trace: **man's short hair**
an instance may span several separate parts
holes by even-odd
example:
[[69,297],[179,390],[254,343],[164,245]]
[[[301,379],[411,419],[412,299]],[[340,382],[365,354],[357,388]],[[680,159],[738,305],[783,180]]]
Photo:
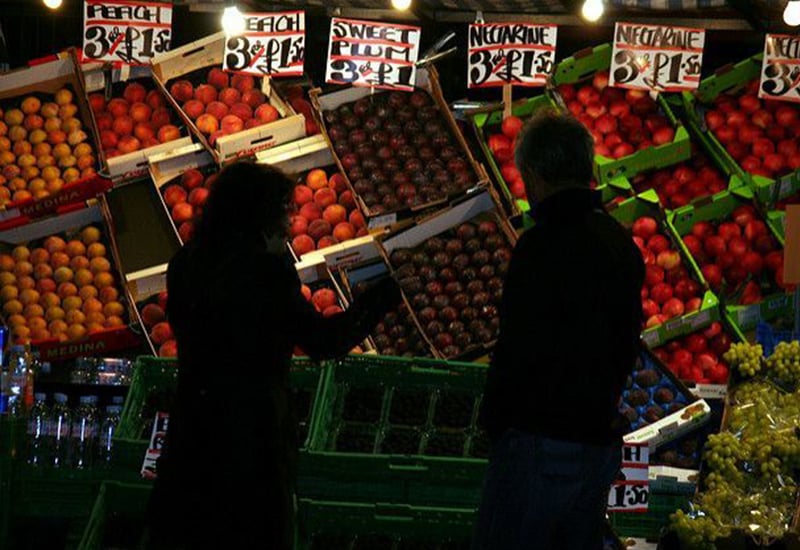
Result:
[[593,138],[587,129],[574,116],[561,114],[548,110],[536,115],[525,125],[518,138],[515,153],[515,162],[522,175],[527,187],[531,184],[526,180],[531,176],[540,179],[553,188],[578,187],[589,187],[592,176],[594,148]]

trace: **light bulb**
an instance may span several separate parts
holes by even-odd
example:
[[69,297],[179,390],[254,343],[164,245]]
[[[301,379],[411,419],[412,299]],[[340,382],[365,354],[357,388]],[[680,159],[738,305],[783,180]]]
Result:
[[44,5],[48,8],[52,10],[54,10],[60,8],[63,2],[62,0],[43,0]]
[[598,21],[604,12],[603,0],[585,0],[582,9],[582,17],[589,22],[594,22]]
[[411,0],[392,0],[392,4],[393,8],[400,11],[404,11],[408,9],[409,8],[411,4]]
[[800,25],[800,0],[789,0],[784,11],[783,16],[784,21],[787,25],[792,26],[796,26]]
[[245,29],[245,18],[236,6],[229,6],[224,9],[221,22],[223,29],[228,36],[236,36],[242,34]]

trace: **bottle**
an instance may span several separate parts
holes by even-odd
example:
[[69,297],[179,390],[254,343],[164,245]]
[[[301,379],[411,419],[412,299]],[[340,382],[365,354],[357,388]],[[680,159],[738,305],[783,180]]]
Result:
[[52,450],[52,463],[54,467],[64,467],[68,464],[69,441],[71,421],[71,412],[67,405],[67,396],[62,393],[56,393],[54,396],[55,403],[51,412],[51,421],[48,436]]
[[34,404],[30,411],[27,424],[28,452],[28,462],[35,466],[40,466],[48,462],[49,446],[49,433],[51,429],[50,414],[46,404],[46,394],[42,393],[36,393]]
[[14,345],[10,350],[8,356],[8,412],[10,416],[15,416],[19,417],[24,415],[26,409],[25,404],[28,380],[29,361],[30,355],[25,346],[21,345]]
[[80,405],[73,416],[71,426],[71,462],[77,469],[85,469],[91,467],[98,431],[98,422],[96,405],[98,400],[96,396],[89,395],[80,397]]
[[99,453],[100,465],[103,467],[110,467],[112,455],[113,436],[120,419],[121,407],[118,405],[111,405],[106,407],[106,413],[101,426],[99,441]]

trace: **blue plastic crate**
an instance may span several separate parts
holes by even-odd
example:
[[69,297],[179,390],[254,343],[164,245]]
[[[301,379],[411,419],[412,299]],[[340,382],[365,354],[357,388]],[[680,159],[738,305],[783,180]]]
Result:
[[796,340],[800,338],[800,334],[796,331],[786,330],[777,330],[767,323],[761,322],[756,326],[756,339],[757,343],[762,345],[765,357],[771,356],[774,350],[775,346],[781,342]]

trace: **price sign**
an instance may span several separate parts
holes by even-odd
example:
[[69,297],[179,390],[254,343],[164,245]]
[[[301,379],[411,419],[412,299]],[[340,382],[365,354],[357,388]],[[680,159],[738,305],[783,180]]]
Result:
[[758,94],[760,98],[772,99],[795,102],[800,102],[800,42],[800,37],[792,35],[766,34],[762,68]]
[[169,414],[165,412],[157,412],[154,421],[149,445],[145,455],[141,470],[141,475],[146,479],[155,479],[157,476],[157,461],[160,456],[166,435],[169,421]]
[[99,61],[108,61],[131,65],[147,65],[155,55],[169,50],[171,38],[172,20],[172,5],[168,3],[142,2],[123,0],[84,0],[84,20],[83,55],[86,62]]
[[408,91],[413,92],[421,31],[420,27],[349,19],[333,18],[331,22],[330,38],[326,71],[326,82],[330,83]]
[[705,34],[703,29],[669,26],[623,23],[616,23],[610,73],[610,85],[618,87],[663,92],[671,92],[696,89],[699,85]]
[[244,14],[245,30],[242,35],[226,38],[223,66],[225,71],[251,74],[257,76],[302,76],[304,67],[305,39],[305,17],[303,11],[274,13],[254,13]]
[[556,46],[557,26],[551,25],[481,23],[469,25],[468,88],[476,88],[498,86],[509,84],[516,86],[544,86],[547,77],[553,72]]
[[649,448],[647,443],[624,443],[623,448],[622,466],[618,478],[613,483],[609,492],[606,510],[614,512],[646,512],[648,508],[649,494],[649,480],[648,476],[649,460]]

